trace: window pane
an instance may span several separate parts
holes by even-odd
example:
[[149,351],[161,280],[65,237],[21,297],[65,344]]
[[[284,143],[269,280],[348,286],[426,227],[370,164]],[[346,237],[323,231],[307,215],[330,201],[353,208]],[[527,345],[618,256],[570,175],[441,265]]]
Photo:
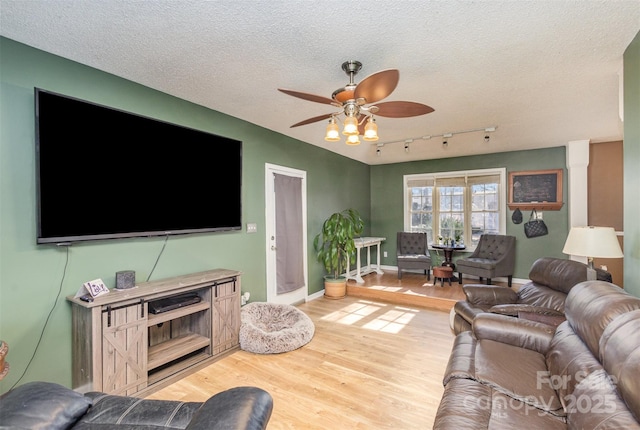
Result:
[[[456,240],[463,239],[468,248],[473,248],[478,242],[481,235],[486,233],[500,234],[500,215],[503,209],[500,208],[500,183],[504,183],[504,173],[492,172],[488,173],[484,171],[474,175],[474,171],[468,172],[459,172],[459,176],[453,176],[449,173],[441,176],[428,174],[412,176],[407,181],[407,188],[410,198],[410,205],[404,210],[409,212],[410,227],[412,231],[423,231],[427,233],[429,242],[433,242],[434,235]],[[465,231],[470,237],[464,237]]]

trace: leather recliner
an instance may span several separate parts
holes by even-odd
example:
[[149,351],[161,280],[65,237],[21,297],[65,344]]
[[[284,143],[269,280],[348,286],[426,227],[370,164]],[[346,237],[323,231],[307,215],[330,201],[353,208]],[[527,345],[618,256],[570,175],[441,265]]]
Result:
[[[517,292],[512,289],[500,286],[477,284],[467,284],[462,287],[467,300],[458,301],[453,308],[454,314],[452,328],[455,334],[471,329],[472,322],[478,314],[486,312],[498,313],[517,317],[519,312],[532,312],[540,314],[555,316],[563,316],[566,297],[570,290],[577,284],[587,280],[587,265],[576,261],[549,257],[543,257],[536,260],[531,267],[529,274],[530,281],[523,285]],[[603,271],[598,269],[598,279],[609,281],[612,279]]]
[[189,402],[145,399],[94,392],[83,394],[51,382],[36,381],[21,385],[0,396],[0,427],[14,429],[62,429],[87,430],[93,429],[118,430],[152,429],[223,430],[231,429],[262,430],[266,429],[273,407],[273,399],[269,393],[257,387],[236,387],[216,394],[204,402]]

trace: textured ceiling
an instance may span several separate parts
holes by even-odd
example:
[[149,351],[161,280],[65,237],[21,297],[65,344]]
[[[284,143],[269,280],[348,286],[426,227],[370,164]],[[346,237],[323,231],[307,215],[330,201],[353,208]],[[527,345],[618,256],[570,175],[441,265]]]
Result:
[[[405,0],[369,1],[145,0],[0,0],[0,35],[110,73],[369,164],[378,164],[565,145],[568,141],[589,139],[593,142],[621,140],[623,127],[618,114],[623,52],[640,29],[640,0],[570,1],[411,1]],[[333,112],[333,107],[288,96],[276,90],[285,88],[327,97],[350,80],[340,67],[345,60],[360,60],[364,65],[355,82],[377,71],[394,68],[400,71],[399,85],[385,101],[407,100],[427,104],[436,110],[429,115],[399,119],[377,117],[382,155],[376,156],[376,144],[365,143],[355,147],[323,141],[325,121],[290,129],[291,125],[308,118]],[[411,138],[496,126],[489,142],[484,142],[484,133],[454,134],[445,149],[441,137],[413,141],[407,154],[402,141]]]

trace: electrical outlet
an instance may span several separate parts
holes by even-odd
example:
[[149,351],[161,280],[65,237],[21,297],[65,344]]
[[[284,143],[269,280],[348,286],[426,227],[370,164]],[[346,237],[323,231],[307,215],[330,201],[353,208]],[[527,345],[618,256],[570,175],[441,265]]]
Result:
[[257,231],[257,224],[255,223],[247,223],[246,228],[247,233],[256,233]]
[[387,251],[384,251],[383,253],[383,257],[386,257],[384,258],[388,257],[388,255]]
[[541,220],[543,220],[543,213],[541,210],[540,212],[536,211],[536,219]]

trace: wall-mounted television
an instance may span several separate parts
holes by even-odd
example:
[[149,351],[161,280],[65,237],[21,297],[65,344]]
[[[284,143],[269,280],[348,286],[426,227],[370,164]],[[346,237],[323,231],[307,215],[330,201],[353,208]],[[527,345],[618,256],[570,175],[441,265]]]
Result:
[[35,87],[37,218],[37,244],[54,244],[92,240],[173,235],[235,230],[241,229],[242,142],[232,139],[123,111],[41,89]]

